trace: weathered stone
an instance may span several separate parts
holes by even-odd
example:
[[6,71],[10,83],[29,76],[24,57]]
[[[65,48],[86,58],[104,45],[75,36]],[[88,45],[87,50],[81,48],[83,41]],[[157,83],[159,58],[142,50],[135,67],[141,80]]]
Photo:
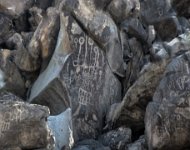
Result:
[[26,103],[13,101],[0,101],[0,116],[1,120],[0,125],[0,141],[1,149],[6,149],[10,148],[17,147],[21,149],[30,149],[45,148],[50,150],[52,150],[47,147],[51,146],[51,142],[52,138],[50,134],[49,130],[47,126],[46,120],[49,114],[48,108],[41,106],[35,105],[31,105]]
[[138,140],[131,144],[128,144],[127,146],[127,150],[148,150],[146,145],[146,141],[144,136],[141,136]]
[[132,19],[129,19],[123,22],[121,26],[122,29],[128,34],[130,35],[128,36],[135,37],[139,40],[143,42],[146,42],[148,39],[148,34],[139,20],[140,19],[134,18],[130,18]]
[[0,51],[0,89],[2,90],[6,90],[20,96],[24,96],[25,92],[25,85],[24,80],[23,80],[21,75],[17,67],[11,60],[12,55],[10,51],[5,49]]
[[179,34],[181,34],[181,28],[178,20],[175,13],[172,9],[171,6],[170,1],[162,0],[149,0],[145,1],[142,1],[141,4],[141,15],[144,21],[149,25],[154,25],[156,30],[157,31],[159,36],[164,40],[170,41],[171,40]]
[[121,150],[125,149],[126,145],[130,143],[131,141],[132,132],[131,129],[127,128],[126,128],[121,127],[116,130],[110,131],[109,132],[104,134],[99,137],[99,140],[103,145],[108,146],[113,150]]
[[9,92],[3,91],[5,92],[0,92],[0,101],[9,101],[7,100],[11,101],[9,100],[14,101],[24,101],[22,99],[15,95]]
[[118,30],[116,25],[110,16],[110,15],[102,11],[96,9],[93,2],[82,0],[67,0],[63,3],[63,9],[64,11],[68,10],[73,15],[76,20],[81,26],[91,37],[98,44],[100,48],[106,52],[106,58],[113,72],[118,75],[122,77],[124,76],[125,70],[125,64],[123,60],[123,56],[122,49],[118,33]]
[[17,67],[22,71],[33,72],[39,69],[40,65],[39,63],[40,63],[38,59],[32,57],[28,51],[25,47],[23,41],[23,39],[21,35],[17,33],[16,33],[11,37],[10,37],[6,43],[10,47],[14,49],[14,51],[8,50],[5,51],[8,53],[10,53],[10,60],[16,64],[16,68]]
[[86,140],[78,142],[74,148],[72,149],[75,150],[110,150],[110,148],[108,147],[103,146],[101,143],[92,139],[88,139],[90,140]]
[[146,129],[146,133],[149,149],[183,149],[189,146],[190,141],[189,140],[190,127],[189,109],[190,105],[189,104],[189,89],[190,85],[189,81],[189,72],[190,66],[189,68],[190,53],[187,52],[170,61],[172,62],[166,67],[165,76],[161,81],[155,93],[153,98],[153,102],[148,105],[146,112],[145,124]]
[[0,0],[0,9],[3,9],[8,11],[9,13],[10,14],[14,16],[18,16],[24,13],[24,11],[28,9],[32,6],[33,2],[32,0],[13,0],[15,1],[9,0]]
[[166,0],[145,0],[147,1],[143,0],[145,1],[141,1],[141,16],[144,21],[149,24],[153,24],[159,20],[164,17],[168,17],[176,15],[174,14],[176,13],[172,10],[171,6],[170,1]]
[[127,49],[124,49],[124,52],[127,51],[129,52],[125,52],[129,54],[129,60],[127,64],[127,68],[126,71],[127,69],[125,80],[123,82],[124,89],[124,93],[126,93],[128,89],[138,78],[143,65],[142,66],[143,56],[144,56],[142,46],[140,42],[135,38],[130,38],[132,39],[128,39],[128,44],[129,44]]
[[108,7],[108,9],[109,13],[113,16],[114,20],[118,23],[120,23],[129,18],[134,17],[138,17],[140,13],[140,4],[139,0],[112,0]]
[[148,28],[148,37],[147,42],[149,45],[150,47],[152,45],[156,38],[156,33],[155,29],[153,25],[149,25]]
[[46,68],[53,53],[55,48],[57,38],[59,31],[59,27],[60,22],[59,17],[59,12],[54,8],[49,8],[46,13],[47,13],[46,16],[43,17],[43,19],[36,30],[32,38],[28,47],[28,50],[30,54],[33,58],[40,59],[42,60],[42,63],[40,67],[39,65],[39,69],[41,66],[41,71],[42,71]]
[[172,5],[177,12],[179,16],[183,16],[188,18],[189,16],[190,18],[190,0],[179,0],[181,1],[177,0],[172,0],[171,3],[172,1]]
[[170,41],[171,40],[177,36],[182,33],[182,30],[178,20],[177,17],[173,16],[171,17],[164,17],[160,19],[159,19],[156,21],[155,22],[153,25],[155,26],[155,29],[160,37],[161,37],[162,40]]
[[12,36],[14,34],[14,30],[13,32],[12,27],[11,20],[7,15],[0,13],[0,44],[5,43],[8,38]]
[[179,22],[181,26],[182,30],[183,33],[188,32],[186,31],[190,30],[190,22],[188,21],[189,20],[184,17],[178,17]]
[[35,31],[42,20],[43,18],[43,13],[42,15],[43,11],[42,9],[36,7],[32,7],[32,9],[31,7],[29,11],[31,16],[29,19],[30,25],[33,31]]
[[48,127],[51,128],[53,134],[55,138],[55,150],[60,150],[64,147],[65,148],[71,149],[71,146],[72,148],[74,142],[73,138],[72,129],[72,113],[70,108],[69,107],[66,111],[56,116],[49,116],[48,119]]
[[104,53],[90,37],[84,33],[77,23],[75,22],[71,16],[64,17],[62,14],[61,19],[61,27],[56,48],[51,60],[46,70],[42,73],[34,84],[32,88],[30,97],[29,101],[33,103],[37,103],[45,105],[49,107],[52,114],[57,114],[63,112],[66,108],[71,107],[72,111],[72,115],[74,131],[73,130],[76,141],[79,139],[90,138],[95,138],[102,129],[102,122],[108,108],[112,103],[120,101],[121,91],[121,86],[118,80],[114,76],[111,71],[105,57]]

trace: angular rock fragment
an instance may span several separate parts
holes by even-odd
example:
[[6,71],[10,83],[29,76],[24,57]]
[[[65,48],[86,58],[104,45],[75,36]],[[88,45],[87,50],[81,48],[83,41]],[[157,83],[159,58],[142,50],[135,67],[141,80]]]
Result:
[[107,63],[106,58],[104,53],[92,39],[87,35],[84,32],[74,20],[71,16],[64,16],[64,13],[61,17],[61,27],[56,48],[51,60],[46,70],[42,73],[34,84],[32,88],[30,97],[29,102],[36,103],[48,106],[52,114],[58,114],[67,109],[65,108],[71,107],[72,111],[73,127],[74,136],[75,140],[87,138],[95,138],[101,130],[102,128],[103,119],[109,106],[115,102],[120,101],[121,97],[121,86],[119,82],[116,78],[112,73]]
[[174,11],[172,10],[170,1],[162,0],[148,0],[146,1],[142,1],[141,4],[141,16],[144,22],[145,22],[149,25],[154,25],[156,30],[161,38],[164,40],[170,41],[171,40],[180,34],[181,34],[181,28],[178,20]]
[[67,0],[62,3],[64,12],[65,11],[69,11],[79,24],[90,36],[99,46],[100,48],[106,52],[106,58],[113,72],[118,75],[122,77],[124,77],[125,69],[125,64],[123,60],[123,55],[117,27],[116,25],[110,16],[110,15],[102,11],[96,9],[93,2],[88,2],[84,0]]
[[0,13],[0,44],[4,44],[8,38],[12,36],[14,34],[14,30],[12,29],[12,25],[11,18],[8,16],[2,13]]
[[22,71],[29,72],[34,72],[39,69],[40,65],[39,63],[40,63],[38,59],[32,57],[28,51],[25,46],[24,40],[20,34],[16,33],[11,37],[10,37],[6,43],[10,47],[14,49],[13,51],[9,50],[6,51],[10,53],[10,60],[15,63],[18,68]]
[[178,14],[179,16],[183,16],[189,18],[190,16],[190,0],[179,0],[181,1],[177,0],[173,0],[171,1],[172,5]]
[[55,138],[55,150],[61,150],[62,148],[66,148],[71,149],[71,146],[72,148],[74,142],[73,138],[72,129],[72,119],[71,117],[72,113],[70,108],[69,107],[66,111],[56,116],[49,116],[48,119],[48,127],[51,128],[53,134]]
[[104,134],[99,137],[99,140],[102,144],[111,148],[111,150],[121,150],[125,149],[126,145],[130,143],[131,141],[132,131],[130,130],[132,129],[126,128],[121,127],[116,130],[110,131],[109,132]]
[[112,150],[108,147],[103,146],[100,142],[99,142],[92,139],[88,139],[90,140],[86,140],[78,142],[74,148],[72,149],[75,150]]
[[40,67],[39,65],[39,69],[41,66],[41,71],[42,71],[46,68],[53,53],[55,48],[57,38],[59,31],[59,23],[60,25],[59,12],[54,8],[49,8],[46,13],[47,13],[46,16],[43,17],[43,19],[36,30],[32,38],[28,47],[28,50],[30,54],[32,57],[33,58],[42,60],[42,63]]
[[128,54],[129,59],[127,64],[127,68],[126,71],[127,69],[125,80],[123,82],[124,89],[124,93],[126,93],[128,88],[138,79],[139,75],[143,65],[145,64],[142,65],[144,53],[143,52],[142,46],[140,42],[135,38],[130,38],[132,39],[127,39],[128,41],[128,46],[130,46],[126,49],[124,49],[124,52]]
[[32,7],[32,9],[31,7],[29,11],[31,16],[29,19],[30,25],[33,31],[35,31],[42,20],[43,18],[43,13],[42,15],[43,11],[42,9],[36,7]]
[[113,16],[114,20],[118,23],[120,23],[126,20],[126,19],[134,17],[134,18],[139,16],[140,12],[140,4],[139,0],[112,0],[108,7],[108,9],[109,13]]
[[129,36],[134,37],[143,42],[146,42],[148,39],[148,34],[144,28],[141,22],[136,18],[133,18],[129,19],[123,22],[121,26],[121,27]]
[[16,65],[11,60],[12,55],[10,51],[5,49],[4,49],[0,51],[0,89],[2,90],[6,90],[20,96],[24,96],[25,92],[25,83]]
[[146,131],[146,135],[149,149],[183,149],[190,146],[189,136],[190,131],[189,127],[190,125],[189,114],[190,116],[189,107],[190,109],[189,100],[189,89],[190,85],[189,72],[190,66],[189,68],[190,53],[186,52],[172,60],[170,64],[167,66],[164,77],[161,81],[155,93],[153,98],[153,102],[148,105],[146,112],[145,125]]
[[177,17],[173,16],[171,17],[164,17],[160,19],[159,19],[153,24],[155,27],[155,29],[163,41],[164,40],[169,41],[176,37],[177,36],[182,33],[182,30],[178,20]]
[[143,129],[144,125],[144,121],[145,109],[147,105],[151,100],[158,85],[159,85],[160,81],[165,74],[165,71],[168,64],[172,59],[181,54],[184,53],[190,49],[189,40],[189,34],[188,32],[184,34],[179,36],[179,37],[174,39],[170,42],[160,43],[154,43],[151,49],[151,53],[153,57],[154,62],[150,62],[145,65],[144,66],[141,70],[138,78],[134,83],[128,90],[125,95],[122,102],[113,107],[116,109],[110,109],[107,115],[107,119],[106,119],[108,127],[112,127],[115,123],[116,126],[125,124],[134,130]]
[[127,150],[148,150],[146,145],[146,141],[144,136],[141,136],[138,140],[131,144],[128,144],[127,146]]
[[0,133],[0,141],[1,149],[9,149],[13,148],[22,149],[31,149],[46,148],[47,150],[51,150],[50,147],[53,146],[52,139],[50,132],[47,126],[46,120],[49,114],[49,110],[45,107],[36,105],[31,105],[26,103],[15,101],[0,101]]
[[8,13],[14,16],[18,16],[24,13],[24,11],[28,9],[32,6],[33,2],[33,0],[13,0],[15,1],[9,0],[0,0],[0,9],[3,9],[8,11]]

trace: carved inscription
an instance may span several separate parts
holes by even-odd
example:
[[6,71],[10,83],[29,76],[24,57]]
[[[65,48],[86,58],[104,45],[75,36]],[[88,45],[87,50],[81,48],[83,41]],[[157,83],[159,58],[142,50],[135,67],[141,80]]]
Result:
[[15,107],[14,109],[13,107],[11,111],[3,112],[1,113],[5,115],[1,115],[0,118],[0,137],[1,137],[9,130],[10,130],[12,124],[14,123],[15,126],[15,123],[19,123],[24,119],[22,114],[24,114],[22,113],[26,110],[22,110],[20,109]]
[[[72,61],[71,64],[65,64],[65,67],[66,71],[63,76],[64,80],[70,88],[72,84],[79,88],[78,89],[77,96],[78,94],[77,100],[79,104],[84,106],[91,105],[92,105],[92,101],[93,96],[92,95],[96,92],[100,92],[97,90],[101,90],[102,85],[103,87],[103,83],[102,81],[104,77],[105,60],[103,51],[99,49],[92,39],[90,38],[86,35],[82,36],[75,36],[71,38],[75,48],[75,52],[72,57]],[[93,91],[94,93],[91,92]]]

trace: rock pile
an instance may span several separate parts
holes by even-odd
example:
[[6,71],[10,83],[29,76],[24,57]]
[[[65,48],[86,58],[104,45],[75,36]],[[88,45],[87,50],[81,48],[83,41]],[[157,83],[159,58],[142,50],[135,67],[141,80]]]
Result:
[[0,149],[5,150],[82,150],[182,150],[190,149],[190,92],[190,0],[85,0],[0,0]]

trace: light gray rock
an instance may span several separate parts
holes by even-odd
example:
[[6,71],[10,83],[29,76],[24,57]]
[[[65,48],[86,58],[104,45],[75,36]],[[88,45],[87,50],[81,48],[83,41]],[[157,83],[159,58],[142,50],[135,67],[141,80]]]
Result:
[[71,149],[72,145],[73,147],[74,141],[72,131],[72,113],[70,108],[69,107],[66,111],[56,116],[49,116],[48,119],[48,126],[52,131],[53,136],[54,134],[55,140],[55,150],[60,150],[64,147],[65,148]]
[[4,90],[6,90],[20,96],[24,96],[26,88],[25,87],[25,83],[16,65],[11,61],[10,61],[12,57],[13,56],[9,50],[3,49],[4,50],[0,50],[0,87],[1,91]]

